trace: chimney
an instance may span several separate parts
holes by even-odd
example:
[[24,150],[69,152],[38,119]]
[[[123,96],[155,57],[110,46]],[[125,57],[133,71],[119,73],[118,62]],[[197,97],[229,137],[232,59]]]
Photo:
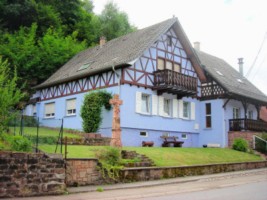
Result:
[[105,36],[101,36],[100,38],[100,42],[99,43],[101,49],[106,42],[106,37]]
[[200,42],[194,42],[194,49],[198,50],[199,52],[200,50]]
[[243,67],[244,61],[243,63],[243,58],[238,58],[239,70],[239,72],[243,78]]

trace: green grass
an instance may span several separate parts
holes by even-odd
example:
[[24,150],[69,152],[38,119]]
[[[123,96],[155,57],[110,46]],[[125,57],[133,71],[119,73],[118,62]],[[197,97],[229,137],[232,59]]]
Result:
[[[60,128],[56,129],[52,129],[44,127],[39,127],[39,136],[58,136],[59,134]],[[35,127],[24,127],[23,132],[23,134],[27,135],[36,136],[37,134],[37,128]],[[63,131],[63,137],[76,138],[80,138],[80,136],[75,134],[68,133]],[[16,134],[19,134],[20,130],[19,131],[19,127],[16,127]],[[14,132],[14,128],[10,128],[12,132]]]
[[[133,150],[140,154],[144,154],[153,160],[157,166],[161,167],[168,166],[185,166],[206,164],[223,163],[240,162],[255,161],[259,161],[263,159],[259,156],[255,155],[241,152],[229,149],[215,148],[177,148],[143,147],[123,147],[123,149],[128,150]],[[105,148],[107,147],[87,146],[82,146],[68,145],[68,158],[95,158],[95,152],[99,149]],[[40,149],[46,152],[54,153],[55,149],[55,145],[41,145]]]

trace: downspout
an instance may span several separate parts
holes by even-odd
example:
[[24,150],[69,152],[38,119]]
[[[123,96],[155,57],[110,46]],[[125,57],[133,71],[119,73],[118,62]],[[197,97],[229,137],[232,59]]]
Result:
[[116,72],[114,63],[112,66],[113,73],[114,72],[115,73],[118,79],[118,94],[120,98],[120,94],[121,80],[121,75],[120,74]]

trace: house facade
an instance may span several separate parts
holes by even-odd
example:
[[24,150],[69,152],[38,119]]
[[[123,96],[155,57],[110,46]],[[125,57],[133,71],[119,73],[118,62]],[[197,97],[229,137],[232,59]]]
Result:
[[[90,92],[103,89],[114,94],[118,94],[123,102],[120,114],[121,119],[122,141],[123,146],[141,146],[142,141],[153,141],[156,146],[161,146],[163,140],[161,136],[174,136],[183,142],[183,147],[200,147],[206,144],[215,144],[221,147],[228,147],[228,132],[237,129],[242,131],[259,122],[259,107],[267,105],[267,97],[235,70],[222,60],[200,51],[197,47],[193,48],[179,22],[175,17],[160,23],[115,39],[79,53],[69,61],[47,80],[36,88],[36,93],[32,98],[32,102],[25,110],[25,114],[38,116],[42,126],[56,127],[57,123],[55,119],[64,119],[64,128],[68,128],[82,130],[82,120],[80,116],[80,108],[83,103],[84,95]],[[103,108],[102,112],[103,120],[99,132],[103,135],[111,137],[112,117],[112,110],[108,111]],[[259,127],[264,128],[265,124],[261,123]]]

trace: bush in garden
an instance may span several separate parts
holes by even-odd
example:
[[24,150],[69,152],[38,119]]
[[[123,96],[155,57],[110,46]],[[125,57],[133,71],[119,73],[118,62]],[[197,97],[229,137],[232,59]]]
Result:
[[234,139],[233,145],[233,149],[238,151],[247,152],[248,150],[248,143],[245,139],[239,138],[235,138],[237,139]]

